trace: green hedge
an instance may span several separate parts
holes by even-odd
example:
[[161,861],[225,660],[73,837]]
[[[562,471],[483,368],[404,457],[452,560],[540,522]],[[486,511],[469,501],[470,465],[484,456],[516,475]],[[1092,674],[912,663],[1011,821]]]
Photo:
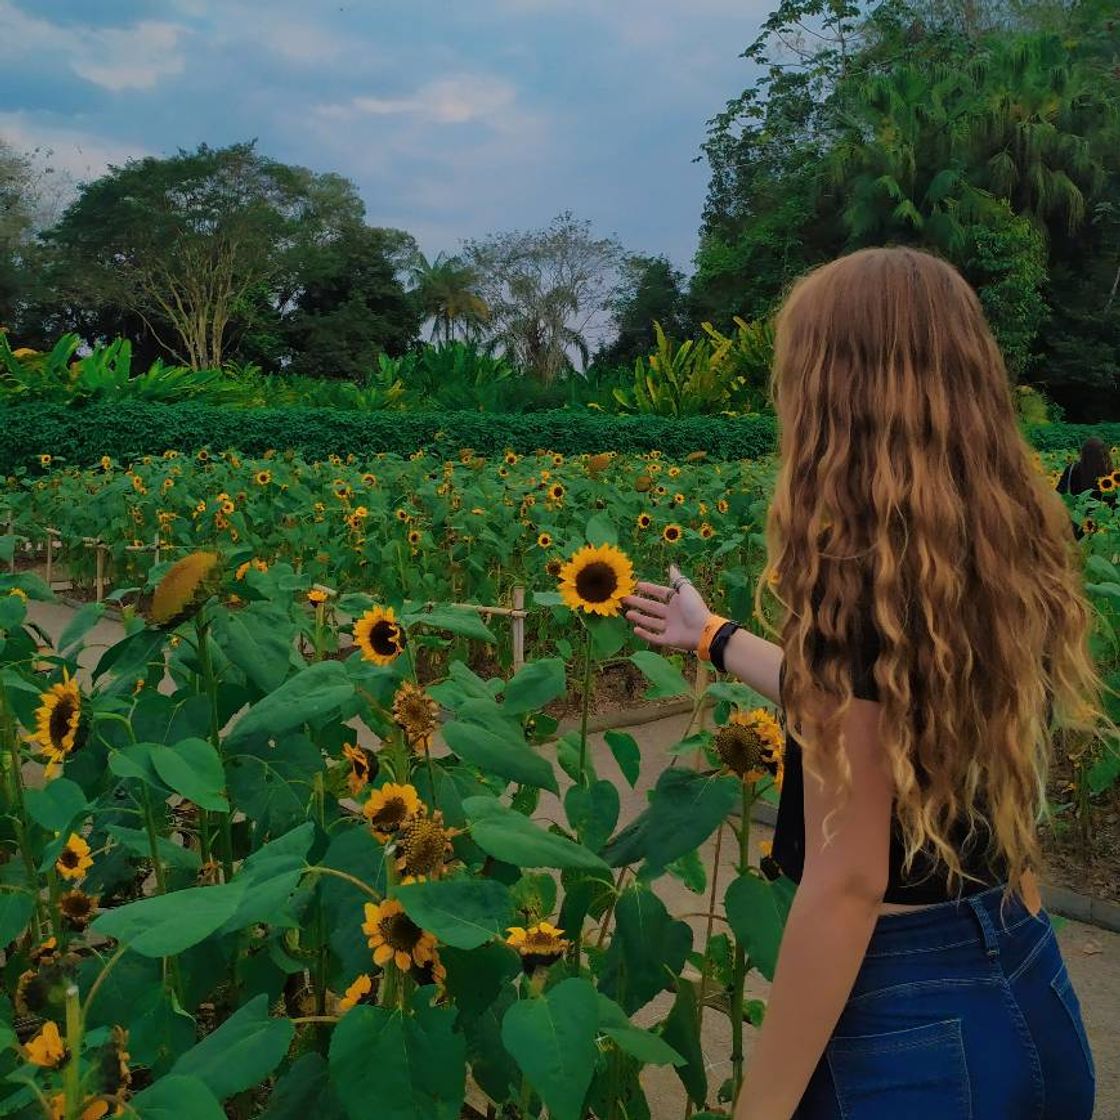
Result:
[[[481,454],[495,454],[510,448],[523,454],[543,448],[569,454],[606,451],[639,452],[656,449],[673,458],[704,449],[712,459],[758,458],[777,449],[776,421],[770,416],[744,418],[706,417],[675,419],[651,416],[611,416],[585,410],[500,415],[469,412],[402,412],[368,413],[312,408],[237,409],[201,404],[158,405],[135,402],[121,405],[95,405],[83,408],[40,404],[0,408],[0,473],[9,474],[19,467],[32,465],[40,453],[49,452],[77,465],[95,464],[106,453],[119,462],[172,448],[189,453],[205,445],[213,450],[234,448],[251,455],[270,449],[293,449],[314,460],[333,454],[366,456],[382,451],[408,454],[422,447],[449,456],[469,446]],[[1027,435],[1040,450],[1077,449],[1088,436],[1097,435],[1111,446],[1120,444],[1120,424],[1048,424],[1029,428]]]
[[31,465],[41,453],[52,453],[72,464],[93,464],[106,454],[123,463],[145,453],[159,453],[170,448],[190,453],[204,446],[216,451],[233,447],[250,456],[270,449],[294,449],[311,459],[324,459],[330,454],[367,456],[381,451],[408,454],[423,447],[450,457],[466,446],[482,454],[497,454],[509,448],[523,454],[543,448],[568,454],[659,449],[668,457],[679,457],[704,449],[712,459],[758,458],[776,450],[776,426],[773,417],[740,418],[709,417],[678,419],[649,416],[625,417],[566,411],[501,415],[467,412],[402,412],[366,413],[312,408],[236,409],[197,404],[163,405],[131,403],[123,405],[76,408],[47,405],[23,405],[0,409],[0,473],[9,474],[17,467]]

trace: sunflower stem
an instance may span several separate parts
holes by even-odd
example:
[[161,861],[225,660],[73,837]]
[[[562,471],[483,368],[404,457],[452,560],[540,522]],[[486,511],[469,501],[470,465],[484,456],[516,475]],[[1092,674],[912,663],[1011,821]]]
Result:
[[[741,941],[736,938],[734,955],[731,1000],[732,1050],[731,1054],[733,1087],[732,1102],[736,1101],[742,1085],[744,1060],[743,1043],[743,1019],[745,982],[748,969],[748,959]],[[739,874],[748,874],[749,860],[750,817],[753,802],[753,784],[742,781],[740,826],[738,831],[739,847]]]
[[303,875],[317,874],[331,876],[347,882],[367,895],[377,903],[383,901],[382,896],[367,884],[354,876],[336,869],[320,865],[305,867]]
[[[210,715],[210,739],[215,750],[221,758],[220,719],[218,705],[217,689],[209,643],[209,624],[201,620],[201,616],[196,616],[195,623],[198,642],[198,656],[203,685],[209,699]],[[219,843],[221,854],[224,881],[229,882],[233,876],[231,809],[218,812],[219,828]],[[200,834],[207,837],[203,845],[208,848],[207,828],[201,827],[206,822],[200,806]],[[203,859],[209,859],[209,852],[204,852]]]
[[147,787],[144,783],[140,783],[142,792],[142,810],[148,839],[149,851],[157,886],[158,893],[162,895],[167,893],[166,875],[159,852],[159,837],[149,793]]
[[68,1120],[77,1120],[81,1103],[80,1060],[82,1037],[82,1019],[79,988],[76,984],[70,983],[65,991],[66,1045],[69,1056],[63,1071],[65,1102],[65,1115]]
[[[582,696],[581,729],[579,764],[579,782],[585,786],[591,784],[587,781],[586,764],[588,740],[588,723],[591,692],[592,670],[593,664],[591,642],[591,631],[585,625],[584,672]],[[582,843],[583,833],[582,825],[576,830]]]
[[3,724],[3,734],[9,751],[12,786],[10,800],[16,810],[13,825],[17,843],[23,860],[29,887],[34,896],[37,940],[41,941],[46,923],[43,901],[38,887],[39,883],[38,870],[29,839],[30,829],[23,788],[22,759],[13,719],[8,704],[6,690],[0,686],[0,718]]

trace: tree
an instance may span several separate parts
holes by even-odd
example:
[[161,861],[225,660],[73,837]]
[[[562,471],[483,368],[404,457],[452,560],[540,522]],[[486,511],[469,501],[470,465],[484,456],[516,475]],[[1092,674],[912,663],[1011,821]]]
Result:
[[343,226],[336,237],[303,253],[299,273],[299,288],[282,323],[292,369],[307,375],[341,377],[359,381],[375,368],[379,354],[400,355],[412,345],[420,326],[421,313],[400,281],[402,267],[416,252],[415,240],[399,230],[375,228],[356,222]]
[[294,274],[301,252],[307,245],[333,239],[345,223],[360,222],[364,209],[353,185],[338,175],[318,175],[262,157],[251,142],[216,150],[206,146],[165,159],[133,160],[81,188],[79,196],[47,236],[54,253],[60,295],[87,307],[110,307],[137,316],[172,356],[196,368],[221,365],[231,338],[283,309],[283,297],[271,301],[269,293],[297,290]]
[[440,253],[431,262],[417,249],[409,268],[414,298],[425,320],[431,320],[431,340],[449,343],[461,329],[465,338],[469,338],[480,330],[490,319],[490,309],[479,290],[479,278],[474,268],[459,257]]
[[617,239],[593,237],[590,223],[578,220],[569,212],[563,212],[543,230],[495,234],[466,244],[464,258],[478,273],[481,293],[490,309],[490,343],[541,382],[551,382],[572,365],[572,352],[578,354],[585,366],[589,360],[588,329],[596,317],[606,315],[625,255]]
[[653,324],[658,321],[666,334],[674,338],[680,338],[689,332],[685,312],[684,275],[664,256],[648,256],[634,255],[625,262],[619,287],[610,305],[612,325],[616,333],[611,343],[601,348],[595,358],[596,364],[632,366],[635,359],[645,356],[657,345]]
[[32,232],[35,207],[35,177],[29,160],[0,138],[0,324],[8,324],[15,314],[18,298],[23,287],[21,264]]

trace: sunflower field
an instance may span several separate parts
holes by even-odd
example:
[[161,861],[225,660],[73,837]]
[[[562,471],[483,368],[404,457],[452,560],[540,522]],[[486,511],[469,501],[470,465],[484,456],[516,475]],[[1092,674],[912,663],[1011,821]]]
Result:
[[[285,558],[233,563],[225,549],[195,549],[152,569],[124,614],[127,634],[79,676],[79,658],[99,605],[89,604],[60,635],[47,635],[26,616],[51,590],[31,571],[0,576],[0,734],[3,740],[0,911],[4,995],[0,997],[0,1114],[23,1118],[297,1116],[402,1118],[649,1116],[640,1074],[649,1065],[675,1069],[695,1110],[731,1099],[742,1076],[743,1034],[764,1012],[745,992],[750,969],[770,976],[792,887],[749,851],[750,806],[781,783],[780,725],[741,685],[690,683],[672,662],[646,649],[629,655],[653,697],[691,696],[694,714],[684,738],[664,758],[643,759],[633,736],[618,730],[605,735],[620,771],[633,786],[647,767],[658,773],[643,813],[620,826],[620,788],[597,774],[589,744],[587,687],[580,717],[564,728],[544,710],[570,687],[565,658],[536,656],[511,676],[481,677],[456,657],[435,680],[416,674],[425,651],[496,640],[475,612],[449,605],[326,593]],[[596,514],[538,596],[574,648],[570,666],[589,680],[602,659],[618,655],[621,599],[634,585],[633,562],[610,523]],[[709,1085],[699,1042],[704,1013],[731,1017],[733,1078]],[[658,890],[669,875],[685,882],[707,920],[706,936],[668,909]],[[719,830],[738,854],[728,883],[701,863],[697,848]],[[577,532],[558,498],[543,500],[558,537],[570,545]],[[716,700],[717,727],[705,726],[704,699]],[[378,508],[418,508],[393,492]],[[227,464],[217,470],[273,470],[272,487],[281,468]],[[354,547],[335,523],[340,552]]]

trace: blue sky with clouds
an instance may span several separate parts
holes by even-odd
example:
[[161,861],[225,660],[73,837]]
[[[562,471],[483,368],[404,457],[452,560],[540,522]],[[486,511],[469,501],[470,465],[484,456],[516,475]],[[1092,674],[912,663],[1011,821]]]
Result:
[[0,134],[17,147],[53,149],[52,163],[80,180],[134,156],[257,137],[261,151],[282,160],[346,174],[358,184],[372,223],[407,228],[431,254],[494,230],[540,226],[567,207],[639,252],[663,252],[687,268],[694,251],[707,173],[696,157],[710,119],[752,76],[739,53],[754,37],[769,5],[763,0],[347,0],[0,0]]

